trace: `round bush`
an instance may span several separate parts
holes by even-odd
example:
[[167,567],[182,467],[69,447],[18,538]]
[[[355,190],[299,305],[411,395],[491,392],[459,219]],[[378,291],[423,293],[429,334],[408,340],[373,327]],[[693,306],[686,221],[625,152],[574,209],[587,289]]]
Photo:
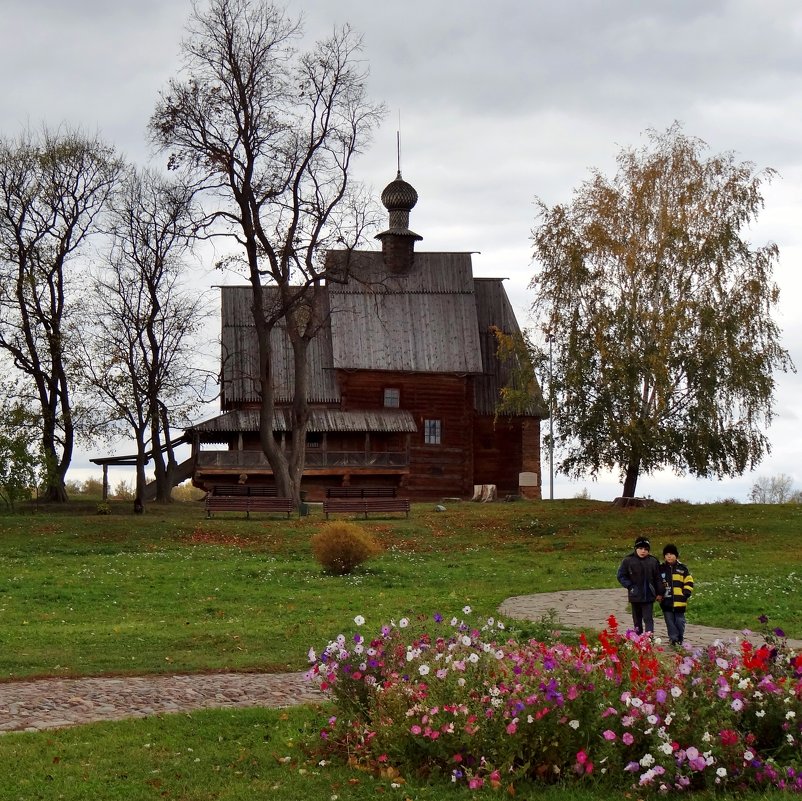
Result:
[[348,574],[356,567],[381,551],[380,547],[372,536],[353,523],[334,521],[323,525],[318,532],[314,534],[311,541],[314,558],[329,572],[339,575]]

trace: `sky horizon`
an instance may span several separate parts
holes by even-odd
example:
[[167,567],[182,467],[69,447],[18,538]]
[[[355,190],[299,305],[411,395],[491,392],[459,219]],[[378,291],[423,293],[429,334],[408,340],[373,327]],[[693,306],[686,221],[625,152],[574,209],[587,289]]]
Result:
[[[640,146],[646,129],[664,130],[678,119],[687,134],[707,141],[711,153],[734,151],[739,159],[778,170],[778,178],[765,186],[765,207],[749,236],[756,246],[775,241],[781,250],[774,277],[782,292],[776,318],[793,361],[802,367],[802,321],[799,317],[802,193],[802,6],[791,0],[712,0],[704,5],[687,0],[653,6],[633,0],[574,0],[561,4],[501,0],[492,6],[477,0],[410,0],[402,7],[380,7],[365,0],[289,2],[290,15],[304,14],[307,45],[346,21],[362,33],[371,99],[385,102],[389,112],[368,151],[357,160],[354,175],[378,193],[396,174],[396,135],[400,116],[402,173],[420,194],[409,225],[424,238],[418,248],[425,251],[472,251],[475,276],[502,277],[522,327],[537,331],[539,323],[529,317],[535,197],[550,205],[568,200],[593,167],[611,175],[620,146]],[[56,6],[43,0],[6,0],[0,44],[0,68],[4,76],[4,103],[0,111],[0,136],[13,139],[25,127],[76,125],[113,143],[130,160],[164,167],[165,159],[150,150],[145,129],[159,93],[180,67],[179,47],[191,6],[189,0],[141,0],[136,4],[82,0]],[[745,503],[755,479],[785,473],[802,489],[802,382],[797,374],[777,375],[776,419],[768,431],[773,451],[752,473],[719,482],[662,474],[641,475],[637,494],[662,500],[714,501],[732,497]],[[593,498],[612,499],[621,492],[617,475],[574,481],[555,475],[555,497],[571,497],[586,490]],[[79,451],[68,479],[100,475],[87,457],[107,455],[102,444]],[[208,261],[192,266],[199,287],[224,283]],[[543,451],[543,496],[549,489],[547,454]]]

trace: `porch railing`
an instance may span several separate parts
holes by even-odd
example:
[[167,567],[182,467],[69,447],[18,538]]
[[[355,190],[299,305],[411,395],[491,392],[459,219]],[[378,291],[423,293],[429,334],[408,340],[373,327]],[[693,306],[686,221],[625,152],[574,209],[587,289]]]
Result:
[[[342,451],[307,449],[305,456],[305,467],[312,468],[352,467],[408,467],[409,457],[406,451],[375,452],[355,451]],[[234,468],[262,468],[269,469],[269,464],[262,451],[250,450],[227,450],[223,451],[199,451],[197,455],[197,467]]]

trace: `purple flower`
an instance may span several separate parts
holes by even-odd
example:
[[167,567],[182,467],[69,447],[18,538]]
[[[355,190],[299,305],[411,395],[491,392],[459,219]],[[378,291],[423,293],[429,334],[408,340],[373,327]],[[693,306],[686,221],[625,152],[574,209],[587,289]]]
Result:
[[768,617],[764,614],[762,614],[757,618],[760,623],[765,625],[768,621]]
[[784,630],[778,627],[773,630],[774,634],[778,637],[783,638],[786,636]]
[[434,621],[437,623],[441,623],[443,619],[442,615],[439,613],[435,613],[433,616]]

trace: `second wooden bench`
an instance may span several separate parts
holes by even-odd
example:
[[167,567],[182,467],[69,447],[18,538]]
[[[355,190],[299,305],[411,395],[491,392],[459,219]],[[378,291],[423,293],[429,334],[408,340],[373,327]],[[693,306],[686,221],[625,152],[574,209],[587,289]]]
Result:
[[410,499],[401,498],[327,498],[323,503],[323,509],[327,520],[330,513],[361,513],[367,518],[369,512],[404,512],[408,518],[410,509]]

